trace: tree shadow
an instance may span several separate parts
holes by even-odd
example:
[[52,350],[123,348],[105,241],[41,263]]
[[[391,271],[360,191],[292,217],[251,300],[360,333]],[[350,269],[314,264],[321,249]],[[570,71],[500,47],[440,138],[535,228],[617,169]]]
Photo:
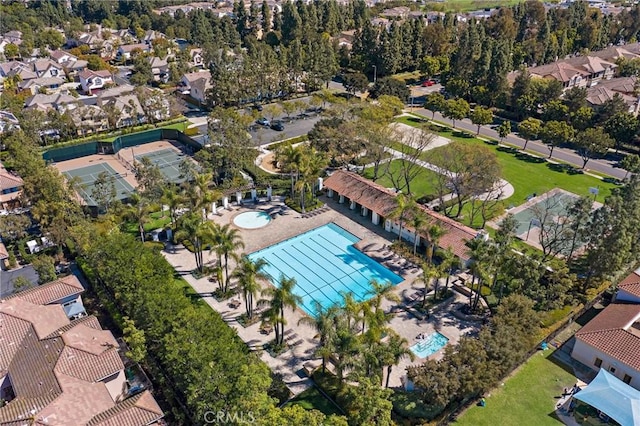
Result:
[[547,160],[546,159],[541,157],[533,156],[524,152],[518,151],[520,152],[515,153],[515,157],[520,160],[525,161],[530,163],[534,163],[539,164],[547,162]]
[[570,175],[583,174],[583,170],[577,168],[571,165],[560,163],[549,163],[548,162],[547,167],[553,171],[554,171],[562,173],[566,173]]
[[498,151],[513,154],[517,155],[520,152],[516,149],[511,147],[501,146],[497,148]]
[[473,139],[475,137],[474,135],[464,131],[458,130],[454,130],[453,132],[453,136],[463,138],[469,139]]

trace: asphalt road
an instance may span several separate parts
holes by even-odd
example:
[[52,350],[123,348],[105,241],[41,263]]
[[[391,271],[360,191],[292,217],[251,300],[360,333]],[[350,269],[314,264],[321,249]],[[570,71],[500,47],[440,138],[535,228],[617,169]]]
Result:
[[[606,158],[602,159],[590,159],[586,167],[587,171],[592,171],[604,174],[620,179],[624,179],[626,172],[624,169],[617,167],[617,159],[613,158]],[[572,150],[567,148],[554,148],[552,159],[558,160],[581,168],[583,164],[582,157]],[[549,157],[549,151],[548,146],[539,141],[529,141],[527,145],[527,150],[545,157]],[[477,126],[472,123],[468,118],[463,120],[456,120],[456,127],[474,134],[477,132]],[[503,142],[522,148],[524,146],[525,140],[514,134],[510,134]],[[481,136],[499,139],[497,131],[487,126],[481,126],[480,133]],[[423,108],[415,108],[412,112],[431,118],[432,112]],[[452,121],[442,116],[439,112],[435,112],[435,120],[452,125]]]

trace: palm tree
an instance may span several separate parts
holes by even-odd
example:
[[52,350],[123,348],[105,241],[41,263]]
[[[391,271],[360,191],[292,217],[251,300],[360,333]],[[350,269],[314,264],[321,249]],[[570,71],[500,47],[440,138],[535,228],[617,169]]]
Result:
[[216,235],[214,241],[216,245],[215,249],[218,254],[224,258],[225,282],[224,289],[227,290],[229,279],[229,258],[237,259],[237,251],[245,247],[244,243],[241,238],[237,229],[231,228],[230,224],[225,224],[217,229]]
[[172,227],[175,228],[176,222],[176,212],[180,207],[184,201],[184,197],[173,187],[163,189],[163,193],[161,199],[161,201],[163,204],[168,206],[171,220]]
[[396,197],[396,201],[397,205],[390,215],[390,219],[398,219],[399,223],[399,228],[398,241],[400,241],[402,237],[402,233],[404,221],[407,216],[409,212],[413,212],[415,208],[415,202],[409,195],[401,194]]
[[427,217],[422,209],[415,209],[411,218],[409,222],[409,226],[414,229],[414,239],[413,254],[416,255],[419,238],[420,233],[423,231],[424,226],[427,222]]
[[329,358],[333,353],[333,342],[335,335],[337,320],[339,309],[338,305],[333,305],[328,308],[324,308],[320,303],[314,300],[313,302],[315,314],[314,316],[304,316],[298,321],[298,325],[302,323],[306,324],[315,330],[317,334],[315,337],[319,339],[320,344],[315,355],[322,357],[322,364],[323,372],[325,371],[326,363]]
[[433,281],[438,278],[439,274],[438,269],[430,263],[425,262],[422,266],[422,275],[415,280],[424,284],[423,294],[422,307],[424,308],[426,305],[426,296],[428,292],[430,286]]
[[371,300],[372,304],[376,312],[380,310],[381,306],[382,300],[385,299],[389,301],[398,302],[400,301],[399,297],[394,291],[394,285],[388,281],[383,283],[379,283],[376,279],[371,279],[369,283],[371,287],[369,294],[373,296]]
[[435,250],[438,245],[439,240],[445,233],[444,229],[437,224],[433,224],[428,228],[427,233],[427,240],[428,244],[426,258],[428,263],[433,263],[433,259],[435,252]]
[[202,273],[204,269],[203,252],[205,245],[210,241],[210,236],[214,234],[216,225],[209,221],[203,222],[200,216],[197,212],[192,211],[182,217],[179,224],[179,228],[176,234],[176,241],[189,241],[193,248],[193,252],[195,257],[197,270]]
[[300,193],[300,202],[299,202],[302,213],[306,213],[306,195],[305,190],[308,189],[311,193],[311,186],[306,176],[305,177],[298,179],[294,187],[296,191]]
[[408,357],[411,361],[415,361],[415,355],[408,347],[408,341],[404,338],[394,332],[391,332],[384,352],[385,356],[383,356],[382,364],[386,365],[387,371],[385,386],[385,388],[389,388],[389,381],[393,366],[398,364],[403,359]]
[[151,212],[151,208],[147,199],[142,197],[138,193],[133,193],[130,197],[130,204],[123,214],[130,220],[135,221],[138,227],[139,234],[142,242],[144,242],[144,226],[149,220],[149,215]]
[[356,326],[359,320],[359,315],[361,311],[360,303],[357,302],[351,292],[342,292],[341,295],[343,299],[343,310],[345,314],[346,324],[347,328],[351,329],[351,328]]
[[210,190],[210,186],[212,181],[212,176],[210,173],[198,174],[196,173],[193,180],[188,188],[187,194],[192,210],[199,210],[219,197],[218,193]]
[[264,268],[269,264],[264,259],[260,258],[253,261],[245,255],[246,256],[242,256],[238,266],[232,274],[233,277],[237,278],[239,286],[243,294],[248,319],[253,319],[253,314],[254,298],[259,292],[261,287],[257,280],[259,279],[266,280],[270,277],[264,272]]
[[479,300],[483,281],[487,276],[487,268],[490,261],[490,254],[489,245],[485,240],[478,238],[479,239],[474,239],[469,242],[469,253],[473,261],[470,267],[472,274],[472,279],[471,288],[472,290],[477,279],[478,284],[475,297],[470,296],[469,303],[472,310],[476,310]]
[[275,321],[274,327],[276,331],[276,345],[282,345],[284,341],[284,327],[286,324],[284,309],[288,307],[294,310],[302,303],[302,298],[298,295],[292,292],[297,283],[294,277],[288,278],[281,274],[277,287],[268,287],[263,290],[262,294],[270,298],[269,300],[263,300],[258,303],[268,303],[269,307],[265,313],[268,320]]
[[[446,278],[444,294],[446,295],[448,291],[449,284],[451,275],[453,271],[459,264],[459,259],[453,253],[450,248],[446,250],[441,252],[440,257],[441,255],[442,261],[439,266],[441,273],[446,273]],[[438,297],[437,286],[438,282],[436,282],[436,286],[434,298],[436,301]]]
[[280,170],[290,173],[291,179],[291,197],[293,197],[295,193],[295,185],[299,175],[299,169],[302,158],[302,152],[298,147],[294,147],[290,144],[285,146],[277,152],[277,157],[280,164]]

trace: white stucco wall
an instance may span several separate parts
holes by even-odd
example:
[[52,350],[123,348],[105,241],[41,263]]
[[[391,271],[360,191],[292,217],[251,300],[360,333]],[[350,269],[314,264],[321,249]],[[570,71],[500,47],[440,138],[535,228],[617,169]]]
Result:
[[[581,362],[595,371],[599,371],[599,368],[595,366],[596,357],[602,360],[601,368],[603,368],[621,380],[623,380],[625,374],[631,375],[632,379],[629,385],[640,391],[640,370],[636,370],[612,357],[599,351],[590,345],[577,338],[571,356],[575,359]],[[611,372],[611,367],[615,367],[615,372]]]
[[110,377],[104,380],[103,381],[113,400],[117,401],[126,389],[125,387],[126,377],[123,369],[118,374]]

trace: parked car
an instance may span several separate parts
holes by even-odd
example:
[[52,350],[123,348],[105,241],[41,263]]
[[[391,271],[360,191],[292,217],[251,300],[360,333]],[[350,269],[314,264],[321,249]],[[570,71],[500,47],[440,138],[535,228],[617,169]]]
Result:
[[256,110],[261,112],[262,110],[263,112],[263,106],[260,104],[255,104],[254,103],[253,108]]
[[434,80],[430,79],[422,82],[422,86],[425,87],[430,87],[437,83]]
[[264,117],[262,117],[258,119],[257,118],[256,123],[263,126],[268,127],[271,125],[270,121],[266,118]]
[[278,131],[283,131],[284,129],[284,124],[283,122],[278,120],[279,121],[273,121],[275,122],[271,123],[271,129]]

